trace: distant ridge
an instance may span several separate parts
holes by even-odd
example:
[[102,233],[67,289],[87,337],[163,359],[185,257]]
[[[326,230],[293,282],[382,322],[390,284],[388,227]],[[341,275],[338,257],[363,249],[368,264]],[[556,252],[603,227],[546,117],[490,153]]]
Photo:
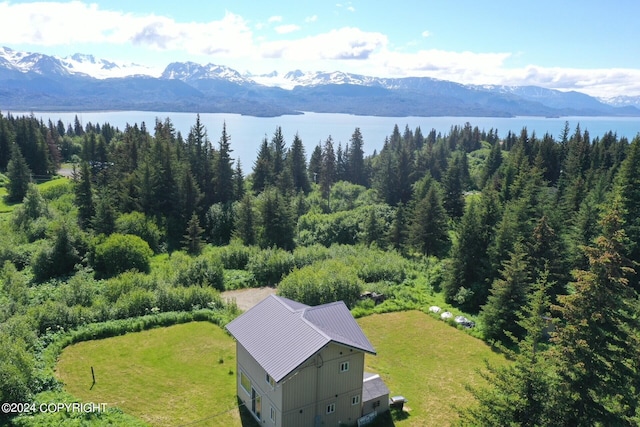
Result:
[[579,92],[565,92],[532,86],[467,85],[425,77],[383,78],[340,72],[306,72],[297,70],[281,75],[275,72],[264,75],[242,74],[228,66],[212,64],[203,65],[192,62],[173,62],[161,71],[135,64],[124,64],[97,58],[89,54],[77,54],[64,58],[37,53],[23,52],[0,46],[0,110],[65,111],[126,110],[227,113],[261,116],[276,116],[286,114],[298,114],[302,111],[395,117],[410,116],[475,116],[498,117],[527,116],[640,116],[640,97],[616,97],[603,101]]

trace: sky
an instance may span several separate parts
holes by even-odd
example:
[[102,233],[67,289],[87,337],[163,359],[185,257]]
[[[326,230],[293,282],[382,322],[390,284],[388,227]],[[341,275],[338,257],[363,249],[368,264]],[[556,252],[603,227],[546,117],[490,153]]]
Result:
[[111,0],[56,2],[0,1],[0,45],[13,49],[62,56],[83,53],[117,62],[132,63],[154,67],[159,73],[170,63],[188,61],[226,65],[244,73],[262,74],[276,71],[282,74],[297,69],[304,71],[341,71],[381,77],[425,76],[467,84],[533,85],[562,90],[576,90],[598,97],[640,96],[640,0],[455,0],[363,0],[339,1],[276,0],[268,1],[246,0],[223,1],[182,0],[175,2],[152,0]]

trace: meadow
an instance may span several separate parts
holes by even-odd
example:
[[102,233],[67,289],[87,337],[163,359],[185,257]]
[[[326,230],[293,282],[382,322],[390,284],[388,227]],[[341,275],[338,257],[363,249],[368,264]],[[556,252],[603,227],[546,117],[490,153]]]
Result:
[[[218,326],[205,322],[194,322],[71,345],[64,350],[57,365],[57,375],[65,384],[65,390],[84,402],[105,402],[111,407],[115,406],[153,426],[185,425],[232,426],[251,426],[238,409],[235,394],[235,346],[233,340]],[[452,405],[465,406],[472,400],[465,388],[465,384],[477,384],[480,379],[477,370],[482,368],[486,359],[494,363],[504,363],[504,358],[492,352],[485,343],[418,310],[365,316],[358,321],[378,352],[377,356],[366,356],[366,370],[381,374],[393,394],[402,394],[409,400],[407,413],[395,417],[394,426],[448,426],[457,415]],[[91,366],[96,374],[96,382],[92,387]]]

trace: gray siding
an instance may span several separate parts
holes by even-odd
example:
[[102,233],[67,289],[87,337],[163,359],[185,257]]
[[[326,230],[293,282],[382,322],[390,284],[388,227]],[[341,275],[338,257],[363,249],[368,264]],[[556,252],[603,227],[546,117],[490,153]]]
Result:
[[[282,426],[297,426],[312,425],[317,414],[320,418],[323,425],[336,425],[340,422],[347,424],[355,424],[361,413],[361,404],[352,405],[352,396],[362,396],[362,375],[364,364],[364,354],[358,350],[354,350],[344,346],[332,343],[319,352],[315,357],[283,381],[283,406],[286,410],[282,418],[286,420],[291,420],[292,424]],[[349,369],[345,372],[340,372],[340,365],[345,362],[349,362]],[[335,412],[327,415],[327,407],[335,403]]]
[[[251,396],[251,390],[246,391],[241,384],[241,373],[243,373],[250,379],[252,388],[254,388],[261,399],[262,412],[261,413],[261,420],[266,421],[262,424],[268,426],[282,427],[282,386],[277,384],[273,388],[266,380],[266,372],[255,360],[239,342],[236,343],[237,363],[237,394],[250,412],[252,407]],[[272,406],[276,412],[276,421],[274,424],[270,418],[270,410]]]

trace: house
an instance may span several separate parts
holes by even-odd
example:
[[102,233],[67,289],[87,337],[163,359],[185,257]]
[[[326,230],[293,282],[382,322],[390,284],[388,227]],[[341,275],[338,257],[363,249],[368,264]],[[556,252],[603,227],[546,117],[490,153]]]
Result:
[[237,360],[237,393],[239,398],[260,423],[268,426],[287,427],[355,425],[359,418],[388,408],[388,390],[380,378],[364,374],[364,353],[377,354],[343,301],[312,307],[281,297],[271,295],[228,324],[226,328],[236,338]]

